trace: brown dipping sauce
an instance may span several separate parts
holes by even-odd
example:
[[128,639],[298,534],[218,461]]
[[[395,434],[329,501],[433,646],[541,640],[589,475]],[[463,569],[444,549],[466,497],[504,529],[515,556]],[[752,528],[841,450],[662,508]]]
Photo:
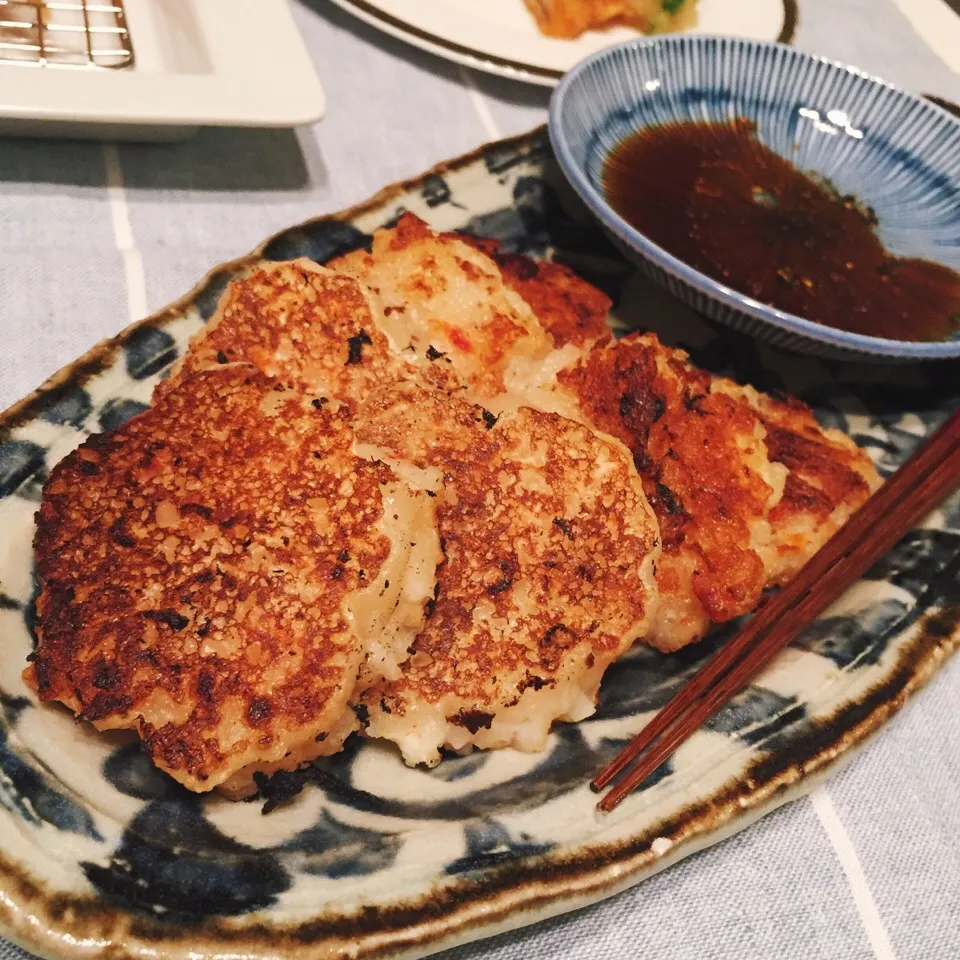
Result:
[[898,258],[886,251],[875,231],[877,222],[872,210],[861,208],[853,197],[840,195],[829,183],[815,181],[756,140],[753,123],[740,119],[730,124],[688,123],[648,128],[622,141],[612,152],[603,171],[603,191],[614,209],[638,230],[679,259],[732,288],[779,309],[841,330],[904,341],[939,341],[960,329],[960,272],[927,260]]

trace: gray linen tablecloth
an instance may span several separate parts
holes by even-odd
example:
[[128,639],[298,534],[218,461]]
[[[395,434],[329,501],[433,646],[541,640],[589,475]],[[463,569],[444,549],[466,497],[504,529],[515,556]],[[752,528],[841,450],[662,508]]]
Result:
[[[389,183],[495,138],[521,132],[543,121],[549,92],[475,74],[377,35],[322,0],[295,3],[296,17],[328,94],[328,116],[314,128],[294,132],[210,130],[179,146],[112,145],[0,140],[0,297],[0,410],[98,341],[183,293],[212,265],[243,253],[283,226],[355,203]],[[607,902],[547,923],[450,951],[449,960],[544,958],[654,958],[826,960],[934,960],[960,958],[960,745],[955,705],[960,701],[960,662],[953,662],[867,749],[817,793],[779,810],[750,829]],[[854,64],[911,89],[960,102],[959,50],[943,30],[943,0],[800,0],[798,47]],[[0,940],[0,960],[25,960],[23,952]]]

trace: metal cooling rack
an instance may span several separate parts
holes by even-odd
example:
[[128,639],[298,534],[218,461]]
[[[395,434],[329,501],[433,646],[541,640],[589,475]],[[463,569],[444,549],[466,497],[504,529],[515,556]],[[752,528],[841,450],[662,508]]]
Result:
[[57,66],[114,68],[130,66],[135,60],[122,0],[18,0],[0,0],[0,62],[13,62],[36,66]]

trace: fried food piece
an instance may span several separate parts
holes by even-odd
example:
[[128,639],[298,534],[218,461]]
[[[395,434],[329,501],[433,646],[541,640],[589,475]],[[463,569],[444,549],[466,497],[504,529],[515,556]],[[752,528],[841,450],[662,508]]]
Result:
[[[377,386],[412,375],[414,370],[383,331],[383,310],[375,295],[356,280],[303,259],[262,265],[230,283],[207,327],[193,341],[171,378],[157,387],[157,397],[177,388],[193,372],[237,361],[250,362],[266,374],[312,394],[314,404],[340,403],[351,411]],[[409,645],[422,619],[422,609],[432,590],[434,571],[441,558],[431,504],[424,495],[400,491],[388,494],[388,508],[414,496],[418,503],[417,536],[410,536],[411,550],[399,553],[383,577],[393,585],[386,595],[397,600],[397,609],[381,636],[368,629],[368,647],[363,677],[396,677]],[[441,383],[444,371],[430,369],[432,379]],[[388,509],[387,516],[390,521],[396,511]],[[343,430],[350,432],[349,422],[344,421]]]
[[373,294],[353,278],[335,273],[306,259],[260,265],[229,284],[211,321],[195,339],[169,380],[158,385],[157,396],[177,387],[183,378],[197,371],[230,362],[251,362],[266,374],[296,382],[322,396],[353,404],[383,382],[409,375],[409,367],[383,331],[382,308]]
[[548,36],[572,40],[588,30],[620,25],[632,27],[644,33],[665,32],[680,30],[693,25],[696,17],[696,0],[586,0],[524,0],[541,32]]
[[645,632],[655,600],[653,571],[657,552],[657,527],[624,446],[560,416],[523,407],[496,417],[460,399],[408,385],[387,390],[358,413],[357,438],[375,445],[398,466],[403,460],[437,486],[437,520],[444,553],[428,618],[399,681],[377,683],[360,696],[369,735],[395,741],[408,764],[439,762],[441,749],[513,747],[541,750],[554,720],[579,720],[593,713],[598,686],[605,669]]
[[722,622],[755,609],[763,588],[786,582],[880,483],[869,457],[844,435],[822,429],[802,402],[778,400],[691,366],[684,352],[664,347],[653,334],[633,335],[594,349],[558,375],[559,394],[575,397],[583,420],[621,440],[630,448],[661,530],[663,549],[656,574],[660,597],[657,616],[647,640],[662,651],[675,650],[702,637],[712,622]]
[[703,636],[711,622],[727,620],[755,608],[765,583],[764,565],[756,549],[770,537],[765,515],[783,488],[785,469],[770,467],[763,444],[764,430],[755,411],[719,388],[709,374],[686,363],[686,354],[663,347],[654,335],[634,336],[591,350],[582,360],[558,374],[559,384],[577,397],[583,417],[592,425],[622,440],[630,449],[661,530],[663,549],[656,574],[660,597],[657,617],[646,640],[661,650],[673,650]]
[[743,397],[757,412],[766,431],[765,443],[770,460],[788,470],[782,496],[768,514],[772,536],[770,553],[765,556],[768,584],[785,584],[821,546],[831,537],[882,482],[870,456],[841,431],[821,428],[808,407],[797,399],[784,394],[776,396],[761,393],[749,387],[737,387]]
[[155,764],[193,791],[204,792],[227,782],[234,794],[249,790],[252,771],[286,768],[338,748],[353,719],[344,715],[368,643],[389,633],[393,621],[423,617],[402,600],[402,581],[412,544],[432,519],[425,498],[411,493],[385,465],[368,462],[353,454],[345,408],[331,409],[243,364],[232,364],[187,378],[148,410],[111,433],[93,436],[56,467],[45,485],[34,544],[43,586],[38,602],[38,651],[25,676],[44,700],[58,700],[100,729],[136,729]]
[[405,213],[393,229],[379,230],[374,236],[371,253],[356,250],[328,264],[333,270],[353,276],[374,290],[383,304],[386,330],[400,349],[411,348],[423,371],[446,365],[468,390],[471,399],[486,405],[525,384],[551,350],[551,341],[527,303],[509,286],[491,258],[456,234],[434,234],[420,218]]
[[548,261],[538,261],[524,255],[499,252],[499,241],[462,234],[466,242],[490,256],[500,268],[504,281],[526,301],[558,350],[570,343],[580,348],[593,341],[611,339],[612,333],[605,320],[612,304],[608,296],[562,264]]
[[566,266],[555,262],[537,261],[525,256],[512,254],[499,254],[495,259],[506,281],[529,305],[557,348],[572,344],[580,348],[591,342],[612,339],[612,333],[605,320],[612,303],[607,295],[578,276]]

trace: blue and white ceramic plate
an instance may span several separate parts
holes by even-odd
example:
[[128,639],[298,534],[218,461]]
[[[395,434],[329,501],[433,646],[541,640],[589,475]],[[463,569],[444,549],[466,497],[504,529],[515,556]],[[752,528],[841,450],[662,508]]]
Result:
[[705,276],[659,247],[620,217],[603,198],[602,171],[610,151],[631,133],[649,126],[691,121],[723,122],[742,117],[755,123],[759,141],[801,169],[827,179],[844,195],[852,194],[877,213],[882,242],[895,255],[928,259],[960,270],[960,120],[929,101],[900,91],[856,69],[805,54],[785,46],[726,37],[675,36],[638,40],[605,50],[584,61],[567,74],[551,100],[549,131],[564,173],[622,251],[673,294],[714,319],[778,345],[814,355],[895,361],[960,357],[960,336],[938,343],[911,343],[839,331],[770,307]]
[[39,706],[19,678],[33,640],[36,592],[31,543],[41,486],[51,466],[91,432],[108,429],[144,409],[154,386],[211,314],[229,276],[257,260],[306,256],[321,261],[368,242],[370,233],[408,208],[443,229],[465,228],[535,256],[560,256],[613,296],[618,328],[641,322],[689,349],[697,362],[766,388],[791,390],[811,402],[824,422],[849,432],[872,453],[884,474],[893,470],[960,400],[957,378],[936,366],[888,371],[785,357],[739,334],[711,325],[661,293],[621,259],[583,208],[571,201],[542,131],[454,161],[337,217],[315,220],[281,233],[248,258],[220,267],[184,299],[94,349],[0,419],[0,932],[50,958],[224,958],[414,957],[602,899],[736,830],[813,785],[890,717],[960,643],[960,495],[934,513],[612,815],[599,818],[587,782],[734,628],[676,656],[642,648],[608,672],[598,712],[583,724],[558,726],[542,755],[502,751],[447,759],[431,771],[407,769],[389,746],[353,739],[344,753],[319,764],[316,779],[295,800],[264,817],[259,804],[190,795],[152,767],[131,741],[96,733],[55,706]]

